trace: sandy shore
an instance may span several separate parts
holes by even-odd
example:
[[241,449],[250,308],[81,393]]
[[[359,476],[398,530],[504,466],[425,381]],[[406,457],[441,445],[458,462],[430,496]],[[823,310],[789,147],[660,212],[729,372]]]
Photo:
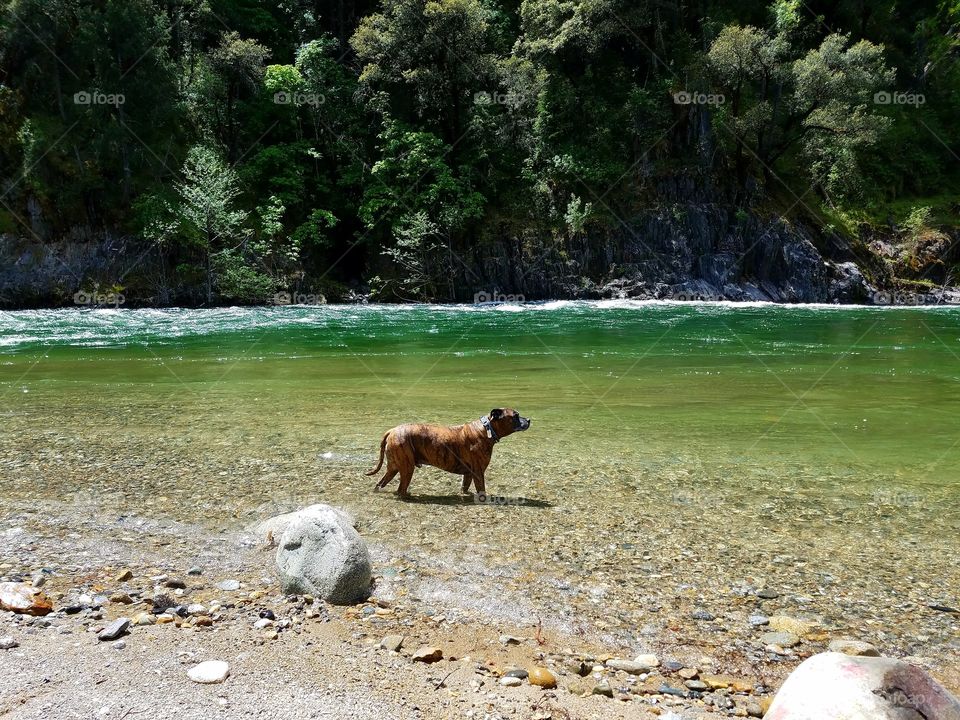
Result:
[[[757,715],[785,677],[803,658],[824,649],[832,636],[818,627],[801,627],[795,647],[756,649],[734,635],[719,634],[709,620],[700,635],[685,627],[677,630],[689,642],[665,644],[661,637],[646,637],[639,627],[635,644],[611,645],[599,637],[566,633],[545,621],[542,627],[504,619],[509,599],[489,613],[473,597],[441,604],[425,590],[437,580],[397,561],[394,548],[379,543],[371,547],[375,568],[391,568],[391,577],[379,576],[372,601],[358,607],[332,607],[280,596],[270,551],[249,532],[215,532],[202,525],[127,515],[110,526],[46,509],[13,509],[0,524],[0,580],[38,581],[54,602],[56,612],[41,619],[0,612],[0,638],[11,637],[17,646],[0,652],[0,716],[16,718],[136,718],[140,716],[306,718],[629,718]],[[231,675],[222,685],[199,685],[188,679],[186,671],[205,659],[229,662]],[[557,679],[557,688],[536,687],[524,678],[516,688],[501,685],[501,676],[512,668],[545,668]],[[630,673],[604,665],[611,658],[631,659],[639,652],[656,654],[660,665],[651,672]],[[955,692],[960,688],[957,672],[935,658],[915,658]],[[136,620],[119,642],[99,640],[96,633],[118,616]],[[157,596],[182,608],[183,617],[168,610],[169,623],[150,624]],[[444,659],[431,664],[413,661],[411,654],[423,645],[440,648]],[[397,653],[380,647],[383,637],[403,635],[403,645]]]

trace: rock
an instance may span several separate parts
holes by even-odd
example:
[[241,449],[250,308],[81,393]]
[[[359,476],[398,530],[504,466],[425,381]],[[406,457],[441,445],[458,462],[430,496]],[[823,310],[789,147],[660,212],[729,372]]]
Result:
[[651,669],[658,667],[660,664],[659,658],[653,654],[642,654],[634,657],[634,662]]
[[0,609],[7,610],[17,613],[38,616],[46,615],[51,612],[53,608],[52,601],[38,589],[29,584],[12,582],[0,582]]
[[636,675],[649,671],[653,666],[634,661],[622,659],[611,659],[606,662],[606,667]]
[[698,675],[698,670],[694,668],[683,668],[678,671],[678,675],[682,678],[686,680],[696,679]]
[[612,698],[614,694],[613,691],[608,682],[604,681],[599,681],[593,688],[591,692],[595,695],[599,695]]
[[191,668],[187,673],[190,680],[202,684],[210,684],[221,683],[229,676],[230,670],[228,663],[221,661],[205,661]]
[[115,582],[126,582],[132,579],[134,576],[131,570],[127,569],[117,575],[114,579]]
[[258,630],[262,630],[274,625],[274,621],[268,618],[261,618],[254,623],[254,628]]
[[239,590],[241,586],[240,582],[231,578],[230,580],[224,580],[217,584],[217,588],[221,590],[230,592]]
[[745,709],[746,712],[749,717],[762,718],[764,713],[762,706],[757,702],[750,702],[746,704]]
[[765,715],[766,720],[914,720],[957,720],[960,716],[960,703],[923,670],[892,658],[852,656],[827,651],[809,658],[790,674]]
[[521,644],[525,638],[509,635],[504,634],[499,636],[499,642],[504,645],[512,645]]
[[208,609],[203,605],[198,603],[194,603],[187,606],[186,611],[188,615],[195,616],[200,615],[204,615],[208,614]]
[[522,679],[514,676],[504,676],[499,680],[499,684],[503,686],[510,687],[514,687],[522,685],[523,683]]
[[108,641],[117,639],[127,631],[131,623],[129,618],[122,617],[115,620],[98,633],[97,638],[101,641]]
[[355,529],[345,513],[327,505],[314,505],[296,513],[284,524],[285,530],[280,538],[276,556],[282,591],[286,594],[309,594],[333,604],[352,604],[363,601],[371,594],[371,567],[366,545]]
[[190,568],[186,573],[190,576],[198,576],[202,575],[202,569],[195,566]]
[[765,645],[775,645],[784,648],[792,648],[800,643],[800,638],[795,634],[788,632],[769,632],[761,635],[760,640]]
[[709,687],[706,683],[700,680],[691,679],[685,681],[684,685],[689,689],[695,691],[706,691]]
[[422,646],[411,655],[411,659],[417,662],[432,663],[437,662],[443,658],[443,653],[440,648],[431,646]]
[[548,689],[555,688],[557,684],[555,676],[547,669],[540,667],[534,667],[529,673],[529,684]]
[[699,609],[692,611],[690,617],[695,620],[706,621],[711,621],[716,619],[714,615],[708,611],[702,609]]
[[7,636],[0,638],[0,650],[7,650],[15,648],[19,646],[19,643],[12,637]]
[[405,638],[401,635],[388,635],[383,638],[380,643],[380,647],[385,650],[396,652],[400,650],[403,644]]
[[768,588],[764,588],[756,592],[756,596],[762,599],[775,599],[779,597],[779,593],[776,591]]
[[184,589],[187,587],[185,582],[181,579],[177,578],[168,578],[164,583],[165,587],[172,589]]
[[748,617],[748,621],[750,625],[755,627],[760,626],[764,626],[768,625],[770,620],[767,616],[759,614],[755,614]]
[[879,657],[881,653],[869,642],[838,638],[831,641],[828,646],[828,650],[830,651],[852,656],[864,656]]
[[115,593],[109,597],[109,602],[117,604],[131,604],[134,602],[130,595],[126,593]]
[[157,624],[166,624],[174,622],[175,619],[173,615],[168,613],[161,613],[156,616],[156,620]]
[[503,677],[515,677],[521,679],[527,679],[529,675],[528,671],[523,668],[515,667],[511,667],[504,672]]
[[111,644],[111,647],[116,650],[122,650],[126,648],[126,642],[123,640],[117,640]]
[[786,616],[779,615],[770,617],[768,624],[771,631],[790,633],[799,637],[803,637],[813,632],[816,628],[816,624],[810,621],[803,620]]
[[146,613],[140,613],[135,615],[132,621],[132,624],[138,626],[150,626],[156,624],[157,618],[150,614]]
[[337,515],[339,520],[350,527],[356,529],[357,524],[353,516],[341,509],[324,504],[315,504],[296,511],[269,518],[255,525],[251,531],[262,541],[271,546],[278,545],[281,537],[291,524],[301,520],[304,516],[314,514],[324,516],[328,515],[331,511]]

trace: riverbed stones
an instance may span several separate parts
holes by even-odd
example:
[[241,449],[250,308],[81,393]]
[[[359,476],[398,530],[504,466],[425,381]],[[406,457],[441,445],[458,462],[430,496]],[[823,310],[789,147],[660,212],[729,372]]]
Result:
[[12,637],[7,636],[0,638],[0,650],[9,650],[18,647],[19,643]]
[[893,658],[853,656],[828,651],[809,658],[793,671],[777,694],[765,717],[770,720],[903,720],[922,717],[928,720],[955,720],[960,717],[960,702],[921,669]]
[[328,505],[314,505],[297,512],[282,522],[284,529],[280,537],[276,557],[283,593],[296,595],[307,594],[322,598],[331,604],[344,605],[359,603],[369,597],[371,586],[371,567],[366,545],[355,529],[347,514]]
[[838,638],[831,641],[828,646],[829,651],[836,652],[852,656],[866,656],[879,657],[880,654],[876,647],[868,642],[842,638]]
[[790,648],[794,647],[800,643],[800,638],[795,634],[788,632],[766,632],[759,638],[764,645],[774,645],[783,648]]
[[499,684],[503,686],[510,687],[514,687],[522,685],[523,683],[522,679],[514,676],[505,675],[499,680]]
[[124,634],[128,629],[131,623],[130,618],[122,617],[113,621],[97,634],[97,638],[101,641],[108,641],[115,640]]
[[615,658],[607,660],[606,665],[609,668],[637,675],[648,672],[659,666],[659,659],[654,655],[646,654],[638,656],[633,660]]
[[388,635],[381,639],[380,646],[383,649],[388,651],[397,652],[401,649],[405,638],[401,635]]
[[768,624],[770,631],[789,633],[799,637],[803,637],[813,632],[816,628],[816,624],[810,621],[804,620],[783,615],[776,615],[769,618]]
[[13,582],[0,582],[0,609],[11,611],[15,613],[36,616],[46,615],[52,611],[53,607],[52,601],[43,592],[29,584]]
[[212,660],[200,663],[189,670],[187,674],[189,679],[200,684],[214,684],[221,683],[229,676],[230,668],[228,662]]
[[534,667],[529,673],[528,679],[530,684],[547,689],[555,688],[557,685],[556,677],[548,669],[541,667]]
[[443,657],[443,653],[440,648],[432,646],[422,646],[415,651],[411,656],[411,659],[416,662],[433,663],[440,661]]

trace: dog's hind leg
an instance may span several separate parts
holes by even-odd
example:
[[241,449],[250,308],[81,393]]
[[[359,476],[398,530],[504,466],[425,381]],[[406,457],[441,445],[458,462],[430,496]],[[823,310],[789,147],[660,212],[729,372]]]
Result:
[[396,469],[388,467],[388,468],[384,475],[375,486],[375,491],[381,489],[385,487],[392,481],[399,471]]
[[412,479],[413,473],[414,471],[413,466],[405,466],[400,471],[400,480],[397,492],[400,497],[409,497],[408,488]]
[[468,473],[463,475],[462,483],[461,488],[461,494],[470,494],[470,487],[473,480],[473,475]]

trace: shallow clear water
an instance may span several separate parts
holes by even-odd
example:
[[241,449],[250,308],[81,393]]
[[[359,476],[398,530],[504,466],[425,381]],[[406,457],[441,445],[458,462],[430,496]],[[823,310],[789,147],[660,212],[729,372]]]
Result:
[[[960,483],[960,311],[948,309],[644,303],[613,301],[548,303],[522,306],[300,307],[253,309],[105,311],[54,310],[0,313],[0,495],[10,500],[45,496],[104,509],[168,516],[235,529],[268,512],[314,501],[343,503],[357,513],[371,538],[397,557],[438,573],[434,600],[459,592],[460,600],[530,617],[550,614],[567,623],[631,633],[656,619],[650,604],[683,607],[718,603],[741,586],[782,585],[801,597],[825,598],[836,592],[830,583],[855,586],[862,602],[894,603],[918,592],[916,602],[956,602]],[[424,467],[414,476],[412,504],[369,493],[375,479],[367,478],[383,430],[406,421],[466,422],[500,405],[514,407],[534,420],[532,429],[498,444],[487,477],[488,490],[511,498],[504,508],[465,503],[456,497],[459,479]],[[816,599],[814,613],[844,626],[856,619]],[[875,617],[898,642],[912,642],[903,621]],[[953,626],[937,624],[914,632],[946,643]]]

